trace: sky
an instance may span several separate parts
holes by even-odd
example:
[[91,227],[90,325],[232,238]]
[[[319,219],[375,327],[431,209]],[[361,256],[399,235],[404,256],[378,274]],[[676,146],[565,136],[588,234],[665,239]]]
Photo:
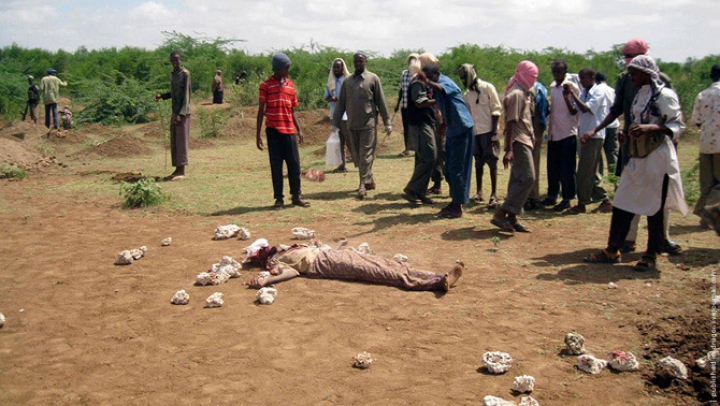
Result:
[[683,62],[690,57],[699,59],[708,55],[720,55],[718,0],[433,0],[272,0],[118,0],[113,2],[102,0],[0,0],[0,47],[15,44],[28,48],[61,49],[72,52],[81,46],[91,49],[128,46],[154,49],[166,39],[162,31],[174,31],[197,37],[243,39],[234,46],[251,54],[268,53],[282,49],[307,46],[313,43],[350,51],[363,50],[387,56],[398,50],[423,50],[439,54],[456,45],[472,44],[540,51],[548,47],[561,48],[582,53],[589,50],[603,52],[632,38],[642,38],[650,44],[650,54],[667,62]]

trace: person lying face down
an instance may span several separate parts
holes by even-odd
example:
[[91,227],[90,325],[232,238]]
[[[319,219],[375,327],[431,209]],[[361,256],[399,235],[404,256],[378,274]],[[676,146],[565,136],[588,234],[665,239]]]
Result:
[[295,245],[284,250],[276,247],[266,247],[261,249],[252,261],[270,271],[271,277],[256,277],[247,286],[256,289],[292,279],[301,275],[313,279],[329,279],[365,282],[391,286],[410,291],[447,291],[458,281],[464,269],[464,263],[458,260],[448,273],[439,273],[411,268],[407,263],[403,263],[376,255],[358,253],[350,249],[340,249],[348,243],[346,239],[335,249],[321,248],[317,246]]

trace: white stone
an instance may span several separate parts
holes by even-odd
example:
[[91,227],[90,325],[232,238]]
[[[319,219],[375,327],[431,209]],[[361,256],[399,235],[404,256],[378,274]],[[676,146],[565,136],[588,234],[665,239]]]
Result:
[[5,317],[1,312],[0,315],[0,327],[1,329],[4,325],[5,323]]
[[190,299],[189,293],[188,295],[185,290],[178,290],[172,297],[170,303],[176,305],[187,305]]
[[669,356],[664,358],[659,361],[660,365],[667,367],[672,371],[676,378],[684,380],[688,378],[688,373],[687,368],[682,362]]
[[353,360],[353,367],[361,369],[366,369],[370,367],[374,361],[370,353],[363,351],[356,356]]
[[510,368],[513,362],[512,358],[510,354],[497,351],[484,353],[482,358],[484,365],[488,371],[494,374],[501,374],[507,372]]
[[616,350],[609,353],[607,359],[609,367],[617,371],[624,372],[632,372],[636,371],[640,368],[640,364],[633,353]]
[[577,367],[582,371],[593,375],[598,374],[607,366],[607,361],[600,359],[596,358],[591,355],[580,355],[577,360]]
[[161,246],[167,246],[171,245],[172,241],[172,237],[167,237],[161,241]]
[[215,230],[213,240],[222,240],[234,237],[239,233],[240,227],[234,224],[230,224],[226,225],[218,226]]
[[134,260],[138,260],[144,257],[147,250],[146,246],[142,246],[142,247],[135,249],[130,250],[130,253]]
[[483,398],[483,406],[517,406],[517,403],[503,399],[499,397],[488,395]]
[[398,262],[408,262],[408,257],[405,255],[398,253],[392,259]]
[[619,287],[613,282],[609,282],[608,285],[608,289],[616,289]]
[[273,303],[277,295],[277,289],[270,287],[263,287],[257,291],[256,296],[257,301],[261,304],[265,305],[269,305]]
[[231,257],[227,256],[223,256],[220,262],[213,264],[208,272],[211,273],[226,273],[229,278],[237,278],[241,276],[239,271],[242,267],[242,265]]
[[269,247],[269,244],[267,240],[262,238],[256,240],[250,245],[244,248],[243,251],[245,252],[246,256],[242,263],[246,263],[250,262],[252,258],[256,256],[261,249],[264,248]]
[[204,306],[210,308],[221,307],[224,303],[224,302],[222,298],[223,294],[220,292],[215,292],[206,299],[206,306]]
[[366,242],[359,245],[356,251],[359,253],[364,254],[375,254],[375,252],[370,246],[367,242]]
[[515,377],[512,389],[514,392],[523,393],[529,393],[533,391],[535,383],[535,378],[531,376],[527,375],[523,375],[521,376]]
[[566,343],[568,353],[572,355],[579,355],[584,354],[586,350],[585,351],[584,342],[585,340],[583,336],[575,332],[571,332],[566,335],[565,340],[565,345]]
[[302,227],[296,227],[291,230],[291,233],[298,239],[309,239],[314,238],[316,234],[314,230],[312,230]]
[[133,257],[130,251],[131,250],[124,250],[119,253],[118,254],[116,259],[114,263],[116,265],[129,265],[133,263]]
[[527,397],[522,397],[520,402],[518,406],[540,406],[538,401],[532,397],[530,396],[525,396]]
[[716,306],[720,306],[720,295],[713,295],[711,301],[711,305]]
[[251,233],[245,228],[241,228],[238,234],[240,240],[249,240],[251,237]]
[[711,372],[713,368],[712,367],[714,362],[717,366],[718,359],[720,358],[720,350],[714,350],[709,352],[704,356],[696,360],[697,366],[707,373]]
[[211,274],[206,272],[200,272],[196,277],[196,282],[195,284],[199,286],[203,286],[212,285],[213,283],[213,279]]

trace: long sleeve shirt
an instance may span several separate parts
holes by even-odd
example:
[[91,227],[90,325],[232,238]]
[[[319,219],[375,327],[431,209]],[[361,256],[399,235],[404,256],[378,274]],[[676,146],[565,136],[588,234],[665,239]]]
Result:
[[162,94],[162,99],[172,99],[172,114],[175,115],[186,116],[191,114],[190,105],[190,94],[191,90],[190,73],[187,69],[183,68],[171,72],[171,88],[169,93]]
[[59,86],[67,86],[67,83],[52,75],[44,76],[41,82],[40,87],[40,91],[43,97],[44,104],[51,104],[58,103],[59,99]]
[[381,83],[379,77],[373,73],[366,70],[360,74],[354,74],[349,77],[343,82],[340,94],[333,116],[333,124],[339,128],[343,113],[347,112],[348,129],[352,130],[362,130],[375,128],[377,124],[377,116],[379,112],[386,127],[390,125],[390,119]]

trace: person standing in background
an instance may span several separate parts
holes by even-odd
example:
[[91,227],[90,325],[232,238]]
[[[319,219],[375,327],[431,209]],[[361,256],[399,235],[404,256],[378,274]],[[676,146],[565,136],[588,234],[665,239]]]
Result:
[[530,91],[533,98],[532,113],[532,118],[534,135],[533,156],[533,161],[535,173],[535,180],[534,184],[524,208],[526,210],[537,210],[540,206],[540,194],[539,190],[541,151],[543,140],[547,126],[547,116],[549,112],[548,95],[547,90],[543,84],[538,81],[536,81],[533,87]]
[[[34,77],[30,75],[28,77],[29,88],[28,89],[28,98],[26,112],[29,110],[30,116],[34,124],[37,124],[38,120],[38,114],[40,98],[40,88],[34,84]],[[25,115],[23,115],[23,122],[25,119]]]
[[695,100],[693,112],[693,120],[700,129],[700,151],[699,164],[700,194],[693,213],[701,217],[700,227],[707,228],[713,221],[702,216],[705,206],[713,206],[720,203],[720,64],[716,64],[711,67],[710,76],[713,81],[712,85],[698,94]]
[[224,89],[222,77],[221,78],[222,70],[217,70],[213,80],[212,88],[213,98],[213,104],[222,104],[223,102]]
[[399,108],[400,108],[402,118],[404,142],[405,150],[399,155],[402,157],[409,155],[409,151],[413,149],[412,140],[409,139],[409,132],[408,128],[409,124],[408,109],[408,94],[410,82],[412,78],[409,67],[413,63],[417,62],[418,54],[416,53],[411,53],[405,61],[408,68],[402,72],[400,81],[398,99],[394,111],[396,114]]
[[[332,63],[324,95],[325,100],[329,102],[330,119],[332,119],[343,83],[350,75],[346,65],[342,58],[335,58]],[[347,172],[346,163],[347,160],[345,148],[347,144],[353,161],[357,167],[357,160],[356,155],[353,151],[349,136],[347,122],[347,114],[344,114],[338,128],[342,161],[341,165],[333,170],[334,173],[343,173]]]
[[58,129],[59,127],[57,105],[59,100],[59,86],[67,86],[67,83],[59,79],[56,75],[57,71],[52,68],[46,70],[47,75],[41,80],[40,91],[42,93],[45,106],[45,124],[48,129],[51,125],[51,115],[53,122],[53,128]]

